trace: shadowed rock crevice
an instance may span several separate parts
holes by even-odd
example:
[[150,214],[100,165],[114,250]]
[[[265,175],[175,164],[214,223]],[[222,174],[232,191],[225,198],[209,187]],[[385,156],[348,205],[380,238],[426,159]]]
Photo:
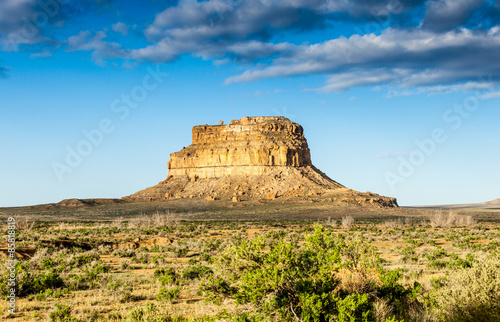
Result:
[[208,200],[229,199],[236,201],[283,198],[283,199],[328,200],[336,204],[340,204],[383,207],[397,207],[396,199],[369,193],[362,193],[346,188],[332,179],[312,165],[309,148],[303,133],[302,126],[284,117],[244,117],[239,120],[234,120],[229,124],[195,126],[192,130],[192,144],[170,155],[167,179],[152,187],[145,189],[123,199],[130,201],[150,201],[186,198],[204,198]]

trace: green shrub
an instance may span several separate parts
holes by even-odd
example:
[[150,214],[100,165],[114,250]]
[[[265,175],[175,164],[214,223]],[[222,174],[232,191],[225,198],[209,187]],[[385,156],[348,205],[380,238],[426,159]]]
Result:
[[450,256],[450,260],[447,264],[448,269],[455,269],[468,268],[472,267],[472,266],[474,262],[474,255],[469,253],[466,257],[465,259],[460,258],[455,254],[451,254]]
[[163,268],[157,269],[154,272],[154,276],[156,276],[157,277],[159,282],[163,285],[172,284],[176,284],[179,277],[175,270],[171,267],[167,268]]
[[428,260],[431,261],[442,258],[447,256],[447,254],[442,247],[438,247],[428,255],[427,256]]
[[481,262],[475,262],[471,268],[467,268],[456,272],[445,280],[442,287],[436,291],[435,299],[437,304],[435,310],[436,318],[446,321],[500,321],[500,255],[489,258]]
[[406,316],[409,304],[416,304],[416,295],[420,289],[419,285],[404,287],[397,282],[400,276],[398,272],[385,272],[379,268],[379,258],[374,248],[338,235],[329,234],[322,226],[315,226],[313,234],[306,236],[303,242],[295,235],[273,234],[275,238],[261,237],[250,240],[241,240],[224,251],[217,260],[218,274],[208,277],[201,285],[201,289],[212,299],[216,300],[218,296],[235,298],[238,303],[252,303],[262,312],[278,319],[290,319],[299,318],[304,321],[370,321],[375,319],[374,303],[383,298],[393,309],[388,318],[395,317],[402,318]]
[[166,301],[173,302],[178,298],[181,288],[180,286],[170,287],[172,286],[162,286],[156,298],[159,301]]
[[71,310],[70,306],[66,305],[63,305],[59,303],[55,303],[55,310],[50,313],[49,314],[50,321],[61,322],[67,322],[80,321],[71,315]]
[[69,264],[70,267],[81,267],[94,261],[99,259],[99,255],[96,253],[92,253],[88,252],[83,254],[77,255],[70,259]]
[[163,310],[159,307],[152,303],[148,303],[143,307],[139,307],[131,309],[128,313],[128,317],[127,321],[134,322],[185,322],[189,320],[180,316],[173,316]]
[[446,267],[447,267],[449,262],[436,260],[431,260],[433,261],[428,262],[426,266],[429,269],[442,269]]
[[102,274],[108,272],[111,268],[106,264],[101,261],[95,261],[83,267],[81,272],[76,274],[70,274],[69,276],[68,287],[72,290],[76,290],[91,289],[99,287]]
[[182,273],[182,277],[188,279],[196,279],[202,276],[212,273],[212,270],[208,267],[201,265],[194,265],[196,266],[191,266],[185,269]]
[[56,288],[60,288],[64,286],[64,282],[58,273],[52,272],[26,271],[25,265],[21,264],[23,262],[19,262],[16,264],[17,284],[17,293],[19,297],[27,296],[31,294],[37,294],[41,292],[45,292],[46,290]]
[[417,255],[415,250],[415,246],[414,245],[412,246],[408,246],[403,248],[400,252],[401,261],[405,263],[418,261],[418,255]]

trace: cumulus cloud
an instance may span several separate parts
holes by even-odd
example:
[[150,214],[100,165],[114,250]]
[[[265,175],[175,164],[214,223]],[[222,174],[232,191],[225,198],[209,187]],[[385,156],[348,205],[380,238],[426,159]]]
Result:
[[[104,64],[107,59],[125,59],[131,61],[169,62],[185,54],[213,60],[215,66],[232,62],[246,66],[242,73],[228,78],[226,84],[255,81],[265,78],[286,77],[305,75],[322,75],[327,79],[323,87],[314,89],[327,92],[341,92],[353,87],[387,85],[390,89],[389,96],[445,92],[491,87],[500,82],[500,64],[496,56],[500,49],[500,6],[497,1],[465,0],[283,0],[179,0],[157,12],[152,22],[144,27],[142,38],[138,43],[131,37],[120,37],[116,34],[129,35],[129,27],[123,22],[117,22],[109,26],[101,26],[104,31],[95,31],[89,26],[80,26],[74,34],[56,37],[49,30],[59,28],[79,14],[112,11],[114,0],[53,0],[61,5],[47,9],[46,3],[33,0],[5,0],[0,3],[0,46],[5,50],[32,50],[32,57],[49,57],[53,50],[65,45],[67,51],[89,51],[96,64]],[[348,20],[353,23],[355,35],[325,40],[315,43],[294,41],[294,35],[331,27],[337,22]],[[42,12],[50,18],[35,25],[24,23]],[[377,26],[377,31],[367,32],[367,26]],[[490,77],[481,81],[481,76]]]
[[69,37],[67,41],[67,49],[70,51],[92,51],[92,57],[95,62],[99,64],[104,64],[104,59],[124,58],[127,54],[127,51],[123,49],[120,44],[106,41],[104,40],[107,36],[105,32],[100,31],[95,33],[95,34],[89,31],[81,31],[79,34]]
[[28,19],[29,15],[33,13],[33,7],[37,0],[5,0],[0,3],[0,33],[3,34],[19,30],[22,26],[24,22],[22,21]]
[[486,94],[481,98],[486,99],[500,98],[500,91],[495,91],[497,92],[491,92]]
[[[49,50],[56,50],[62,42],[57,37],[55,32],[65,26],[67,22],[92,12],[99,12],[98,8],[107,8],[112,0],[53,0],[49,1],[31,0],[1,0],[0,5],[0,48],[5,51],[29,51],[37,53]],[[42,53],[38,57],[45,55],[47,53]]]
[[389,16],[400,14],[416,6],[422,5],[423,1],[404,2],[393,0],[352,1],[336,0],[243,0],[239,1],[225,0],[211,0],[207,1],[181,0],[178,5],[170,7],[156,15],[154,22],[144,31],[145,37],[154,44],[142,50],[134,51],[134,57],[168,62],[183,53],[191,53],[207,58],[219,57],[227,54],[237,60],[244,60],[268,57],[288,49],[282,44],[269,44],[272,38],[283,31],[292,32],[299,32],[324,28],[335,20],[358,19],[385,21]]
[[0,43],[4,51],[17,51],[19,45],[26,44],[34,44],[43,40],[41,35],[39,26],[33,23],[33,19],[36,13],[35,8],[36,0],[5,0],[0,3]]
[[500,28],[494,28],[486,32],[463,29],[444,33],[437,33],[421,30],[405,30],[387,29],[380,35],[355,35],[348,38],[343,37],[311,45],[305,44],[296,47],[291,55],[275,59],[269,66],[259,69],[250,69],[239,75],[228,78],[225,84],[253,81],[264,78],[286,77],[313,74],[322,74],[331,75],[327,85],[320,90],[337,92],[358,86],[386,84],[403,87],[412,87],[462,83],[473,81],[480,81],[480,77],[489,77],[489,82],[500,80],[500,62],[496,57],[496,53],[500,52]]
[[424,28],[436,31],[447,31],[462,26],[470,17],[473,11],[479,8],[483,4],[484,0],[434,0],[429,3],[425,16],[422,21],[422,24]]
[[118,22],[112,25],[112,30],[121,34],[125,36],[128,35],[128,27],[125,23],[121,22]]

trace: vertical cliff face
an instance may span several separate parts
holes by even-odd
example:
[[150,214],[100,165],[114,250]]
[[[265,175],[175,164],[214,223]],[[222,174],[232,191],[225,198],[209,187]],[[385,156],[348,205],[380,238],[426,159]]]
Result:
[[228,124],[194,126],[192,130],[192,144],[178,152],[172,153],[168,165],[168,176],[166,180],[153,187],[145,189],[125,198],[132,201],[157,200],[164,200],[180,198],[204,198],[208,200],[229,199],[236,201],[269,198],[321,199],[341,204],[381,206],[397,206],[396,200],[370,193],[361,193],[348,189],[331,179],[312,165],[310,153],[302,126],[284,117],[245,117],[239,120],[234,120]]
[[205,178],[215,178],[226,175],[250,175],[261,174],[266,171],[266,167],[285,166],[298,167],[311,166],[310,152],[301,126],[283,117],[245,117],[240,120],[234,120],[229,124],[194,126],[192,132],[192,145],[170,155],[170,160],[168,164],[169,175]]

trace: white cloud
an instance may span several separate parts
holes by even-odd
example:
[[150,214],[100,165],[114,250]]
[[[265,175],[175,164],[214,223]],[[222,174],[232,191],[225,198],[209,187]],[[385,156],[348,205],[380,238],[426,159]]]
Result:
[[128,31],[128,27],[125,23],[121,22],[118,22],[112,25],[112,30],[121,34],[125,36],[128,35],[129,29]]
[[[225,83],[248,82],[266,78],[286,77],[313,74],[322,74],[331,75],[327,84],[319,90],[338,92],[352,87],[385,84],[404,88],[427,87],[426,91],[436,90],[438,85],[442,86],[442,90],[453,90],[457,86],[463,89],[473,89],[483,86],[490,87],[500,79],[500,62],[494,53],[500,52],[500,30],[492,29],[486,32],[463,29],[444,33],[437,33],[421,30],[406,30],[388,29],[379,35],[370,34],[362,36],[356,35],[346,38],[342,37],[317,44],[307,44],[288,48],[290,54],[273,60],[271,64],[263,67],[246,70],[242,74],[227,78]],[[489,77],[489,80],[482,80],[481,77]]]
[[491,92],[481,97],[484,99],[489,99],[500,98],[500,91],[495,91],[497,92]]
[[89,31],[82,31],[78,34],[67,39],[68,51],[92,51],[92,57],[95,62],[102,65],[104,64],[104,59],[125,58],[129,54],[127,50],[122,49],[120,44],[104,41],[107,36],[105,32],[101,31],[95,33],[95,34]]
[[410,153],[406,152],[381,152],[377,157],[377,158],[382,159],[391,158],[395,158],[401,156],[406,156]]
[[470,16],[473,10],[477,9],[483,4],[483,0],[433,0],[429,2],[428,7],[425,15],[422,21],[422,26],[427,29],[438,31],[447,31],[461,26]]

